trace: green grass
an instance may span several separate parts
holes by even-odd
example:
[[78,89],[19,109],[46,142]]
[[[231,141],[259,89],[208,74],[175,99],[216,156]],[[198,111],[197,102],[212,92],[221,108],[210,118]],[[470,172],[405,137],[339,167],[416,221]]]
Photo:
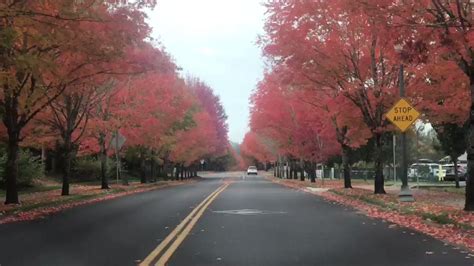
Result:
[[[38,192],[42,192],[49,191],[61,188],[62,187],[58,185],[56,186],[40,186],[26,187],[19,190],[19,194],[22,195]],[[0,196],[5,196],[6,192],[4,189],[0,190]]]
[[420,187],[420,189],[423,189],[433,191],[437,191],[444,192],[453,193],[461,195],[465,195],[465,188],[463,187],[459,188],[451,187],[438,187],[440,188],[434,187]]
[[450,218],[449,217],[447,213],[443,213],[439,214],[428,213],[424,212],[425,213],[421,213],[421,217],[426,220],[428,220],[428,219],[435,222],[439,224],[456,224],[456,222]]
[[60,185],[56,185],[54,186],[40,186],[30,187],[19,191],[19,192],[21,195],[28,194],[32,193],[41,192],[49,191],[61,188],[61,186]]

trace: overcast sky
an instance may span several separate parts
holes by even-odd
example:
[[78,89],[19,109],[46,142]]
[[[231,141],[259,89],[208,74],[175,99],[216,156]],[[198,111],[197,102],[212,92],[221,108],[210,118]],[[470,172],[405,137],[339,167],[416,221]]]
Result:
[[231,141],[240,143],[248,129],[249,97],[257,82],[261,79],[263,71],[263,62],[260,49],[255,43],[258,35],[263,32],[263,25],[264,9],[258,0],[160,0],[155,10],[149,13],[150,23],[154,30],[153,37],[159,39],[166,49],[174,58],[179,66],[183,68],[183,74],[191,74],[200,78],[212,87],[220,97],[228,116],[229,132],[229,137]]

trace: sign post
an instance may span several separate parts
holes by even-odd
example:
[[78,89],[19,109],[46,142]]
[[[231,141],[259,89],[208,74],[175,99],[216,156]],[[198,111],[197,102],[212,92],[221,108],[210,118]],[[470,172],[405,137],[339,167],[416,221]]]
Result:
[[401,190],[399,196],[400,201],[408,202],[409,201],[414,201],[412,194],[408,186],[408,178],[407,174],[408,170],[407,161],[406,133],[405,132],[418,118],[420,114],[407,100],[403,98],[405,96],[404,79],[404,72],[403,65],[401,65],[400,70],[400,76],[399,80],[400,88],[400,95],[401,99],[392,107],[386,115],[386,118],[397,127],[398,127],[401,132],[402,157],[401,164],[401,176],[400,176],[402,183]]
[[394,132],[393,137],[393,177],[395,183],[396,181],[396,136]]
[[119,183],[120,169],[120,161],[119,152],[121,148],[124,144],[126,140],[126,138],[117,131],[114,134],[113,138],[111,140],[110,145],[114,147],[116,159],[116,181],[117,185]]

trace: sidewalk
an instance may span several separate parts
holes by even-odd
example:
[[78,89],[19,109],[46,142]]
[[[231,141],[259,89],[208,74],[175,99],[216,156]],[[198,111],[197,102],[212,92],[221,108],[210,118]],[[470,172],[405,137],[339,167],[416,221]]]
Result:
[[373,195],[373,185],[371,181],[352,180],[353,189],[343,189],[343,180],[322,180],[318,179],[316,183],[312,183],[308,180],[303,181],[274,178],[269,172],[265,177],[273,182],[321,196],[330,201],[353,207],[371,217],[378,218],[391,222],[397,225],[413,229],[424,233],[446,242],[465,247],[474,252],[474,214],[463,211],[464,195],[456,191],[441,189],[412,189],[416,202],[406,203],[399,202],[398,197],[399,188],[398,184],[385,186],[386,195]]

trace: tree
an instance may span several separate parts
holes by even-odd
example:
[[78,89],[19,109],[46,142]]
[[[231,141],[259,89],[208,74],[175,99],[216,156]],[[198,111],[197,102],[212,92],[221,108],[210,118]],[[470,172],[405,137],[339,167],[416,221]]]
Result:
[[289,67],[292,73],[303,76],[319,90],[332,90],[345,97],[357,107],[366,126],[370,131],[375,140],[375,147],[373,159],[376,166],[376,175],[374,186],[374,193],[385,193],[384,188],[383,165],[381,159],[383,145],[382,133],[387,130],[387,124],[384,115],[393,100],[392,96],[397,90],[399,61],[394,55],[394,48],[391,40],[390,31],[386,30],[385,24],[377,24],[365,10],[354,5],[353,1],[332,1],[330,5],[324,1],[271,1],[266,5],[269,11],[266,27],[266,34],[261,41],[265,54],[272,59],[275,64]]
[[86,91],[77,91],[73,93],[68,92],[64,93],[54,101],[49,104],[50,118],[44,122],[48,124],[54,132],[58,133],[60,137],[57,146],[58,153],[61,154],[62,162],[63,183],[61,195],[69,195],[69,180],[72,161],[79,146],[79,143],[86,129],[92,107],[98,102],[103,95],[95,93],[96,89],[94,88],[87,88]]
[[[123,69],[124,74],[128,73],[131,75],[113,75],[111,80],[106,80],[102,86],[105,86],[104,95],[94,106],[90,116],[87,136],[94,139],[87,142],[87,147],[83,147],[99,154],[101,165],[101,186],[103,190],[109,188],[106,173],[109,150],[108,145],[115,134],[121,130],[126,131],[129,129],[137,128],[137,122],[144,118],[144,114],[150,115],[162,106],[153,107],[156,109],[149,109],[151,104],[157,104],[166,106],[172,99],[168,98],[171,94],[167,90],[173,90],[177,79],[176,67],[172,62],[169,56],[163,51],[147,43],[142,43],[129,50],[124,58],[119,62]],[[148,84],[155,84],[160,87],[150,89]],[[123,184],[128,185],[127,179],[123,178]],[[162,101],[156,101],[160,96]],[[155,134],[159,134],[162,131],[156,131]],[[169,120],[162,119],[165,123]],[[135,141],[132,137],[131,142]],[[146,85],[145,82],[151,82]],[[174,91],[178,93],[179,89]]]
[[[469,0],[413,0],[400,2],[393,0],[381,1],[371,0],[365,1],[364,5],[368,10],[372,9],[373,18],[379,23],[387,23],[387,18],[391,18],[391,24],[398,34],[393,38],[402,48],[405,62],[429,65],[437,65],[440,59],[453,62],[465,76],[467,81],[469,94],[467,98],[458,97],[460,99],[468,99],[470,109],[467,113],[468,117],[468,135],[466,148],[468,160],[468,178],[466,186],[466,198],[464,210],[469,211],[474,211],[474,100],[474,41],[472,37],[473,23],[473,3]],[[373,7],[378,7],[375,13]]]
[[456,188],[460,188],[458,170],[458,157],[464,154],[466,146],[467,124],[461,126],[456,124],[450,123],[435,126],[436,131],[438,139],[440,142],[441,149],[449,156],[454,165],[454,169],[455,177]]
[[244,157],[249,157],[253,158],[251,164],[255,164],[256,161],[261,163],[272,162],[276,161],[276,155],[269,146],[265,144],[265,139],[262,137],[251,131],[246,134],[240,147],[241,152]]
[[[97,65],[95,59],[119,54],[125,41],[129,41],[135,37],[140,40],[140,35],[147,34],[147,30],[140,29],[130,36],[125,36],[123,32],[130,32],[131,27],[143,26],[143,14],[137,10],[145,5],[153,6],[153,1],[140,1],[130,4],[126,1],[92,1],[61,1],[28,1],[5,1],[0,4],[0,59],[1,85],[0,98],[1,114],[8,136],[6,174],[7,185],[6,204],[19,203],[16,182],[18,171],[18,146],[23,137],[21,133],[31,120],[72,85],[96,73],[93,69],[91,73],[89,67]],[[88,39],[88,33],[99,28],[102,34]],[[109,38],[112,33],[115,38]],[[80,72],[84,75],[74,75]]]
[[217,139],[218,145],[217,150],[217,154],[224,154],[228,146],[228,133],[227,116],[218,96],[215,95],[210,87],[203,82],[196,78],[188,77],[186,82],[188,87],[197,98],[199,100],[200,104],[211,117],[215,126],[217,134]]

